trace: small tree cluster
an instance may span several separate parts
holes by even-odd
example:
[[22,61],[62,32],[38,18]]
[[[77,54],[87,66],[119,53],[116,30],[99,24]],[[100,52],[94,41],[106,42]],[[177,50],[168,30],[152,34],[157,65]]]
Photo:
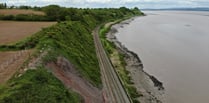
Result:
[[0,3],[0,9],[6,9],[7,8],[7,4],[5,3]]

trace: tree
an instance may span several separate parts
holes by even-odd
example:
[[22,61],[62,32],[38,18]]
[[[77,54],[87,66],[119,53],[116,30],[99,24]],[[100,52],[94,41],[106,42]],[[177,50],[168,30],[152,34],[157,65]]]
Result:
[[134,10],[139,11],[141,11],[137,8],[139,7],[134,7]]
[[125,7],[120,7],[119,9],[125,16],[127,12],[128,14],[130,11],[131,10]]
[[7,4],[5,3],[0,3],[0,9],[6,9],[7,8]]
[[132,10],[134,14],[143,15],[144,15],[137,7],[133,7],[135,8]]
[[57,5],[48,5],[50,6],[43,7],[43,10],[47,15],[50,20],[59,20],[60,18],[59,19],[60,15],[61,14],[59,14],[61,10],[61,7]]
[[31,9],[33,7],[22,5],[18,7],[20,8],[18,9]]
[[[48,18],[53,21],[53,20],[62,21],[66,20],[66,16],[70,16],[71,19],[73,15],[71,15],[71,11],[70,10],[72,9],[68,9],[64,7],[61,7],[57,5],[48,5],[50,6],[43,7],[43,9],[42,10],[46,13]],[[77,13],[74,14],[77,15]],[[68,19],[70,18],[68,17],[67,17]]]

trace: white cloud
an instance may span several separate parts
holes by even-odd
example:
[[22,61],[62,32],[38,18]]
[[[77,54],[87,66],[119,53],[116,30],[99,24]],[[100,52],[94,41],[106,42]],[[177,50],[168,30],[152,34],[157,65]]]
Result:
[[10,5],[28,5],[35,6],[35,5],[39,6],[43,6],[51,4],[55,4],[63,6],[84,7],[115,7],[126,6],[131,7],[135,6],[143,8],[161,8],[178,7],[209,7],[209,0],[0,0],[0,2],[5,3],[5,2]]
[[91,3],[110,3],[112,1],[110,0],[86,0],[86,2]]

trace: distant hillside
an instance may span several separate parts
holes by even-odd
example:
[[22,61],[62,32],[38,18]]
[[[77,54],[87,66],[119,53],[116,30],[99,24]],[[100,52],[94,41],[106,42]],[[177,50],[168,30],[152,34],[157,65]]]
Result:
[[157,10],[155,11],[162,10],[173,10],[186,11],[209,11],[209,8],[165,8],[163,9],[142,9],[143,11],[150,10]]

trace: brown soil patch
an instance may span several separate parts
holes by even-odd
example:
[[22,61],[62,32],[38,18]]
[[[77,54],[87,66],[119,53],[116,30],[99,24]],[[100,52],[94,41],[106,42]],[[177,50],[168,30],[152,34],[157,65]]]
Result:
[[0,58],[1,56],[0,61],[0,84],[4,83],[12,77],[17,70],[29,56],[29,52],[30,53],[33,51],[31,50],[26,50],[24,51],[14,51],[0,52]]
[[50,26],[54,24],[56,24],[56,22],[25,22],[9,21],[0,21],[0,45],[3,44],[13,43],[25,38],[32,35],[33,34],[41,30],[42,28]]
[[1,10],[0,11],[0,15],[13,15],[24,14],[28,14],[41,15],[45,15],[45,13],[40,11],[29,10],[25,10],[11,9],[3,9]]
[[84,98],[84,102],[87,103],[104,103],[103,95],[102,91],[97,88],[93,86],[79,75],[74,67],[67,59],[59,57],[56,63],[49,63],[48,62],[47,67],[51,69],[55,76],[64,83],[67,87],[72,89],[78,93]]

